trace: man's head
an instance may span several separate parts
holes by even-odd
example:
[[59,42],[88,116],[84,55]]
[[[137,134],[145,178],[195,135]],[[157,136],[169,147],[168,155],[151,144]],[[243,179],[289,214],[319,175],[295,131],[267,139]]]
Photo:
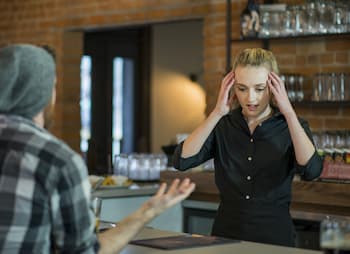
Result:
[[30,119],[32,119],[48,105],[51,99],[53,92],[56,74],[55,73],[55,65],[54,60],[50,54],[45,49],[31,45],[25,44],[16,44],[0,49],[0,113],[18,115]]

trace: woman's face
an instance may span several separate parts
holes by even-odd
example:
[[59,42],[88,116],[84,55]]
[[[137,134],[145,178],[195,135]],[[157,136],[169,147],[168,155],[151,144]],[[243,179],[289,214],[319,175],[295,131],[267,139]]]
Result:
[[234,91],[239,102],[242,108],[242,112],[245,117],[250,118],[259,118],[259,116],[263,116],[269,108],[271,95],[268,87],[266,82],[268,78],[269,71],[266,67],[242,66],[238,66],[235,70],[235,76]]

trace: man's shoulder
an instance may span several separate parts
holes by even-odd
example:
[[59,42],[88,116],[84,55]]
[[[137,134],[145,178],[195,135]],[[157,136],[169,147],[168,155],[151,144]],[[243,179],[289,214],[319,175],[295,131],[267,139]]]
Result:
[[39,127],[34,124],[29,120],[13,117],[6,120],[6,123],[0,117],[0,126],[3,122],[2,134],[0,131],[0,135],[3,140],[16,147],[16,149],[21,150],[26,153],[34,155],[42,160],[50,163],[57,166],[61,166],[71,160],[77,160],[76,158],[80,156],[63,141],[59,139],[46,130]]

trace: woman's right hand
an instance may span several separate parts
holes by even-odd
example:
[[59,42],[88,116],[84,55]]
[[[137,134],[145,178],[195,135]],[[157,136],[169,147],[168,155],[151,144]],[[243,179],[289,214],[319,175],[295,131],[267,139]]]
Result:
[[221,85],[216,105],[214,111],[217,115],[223,116],[227,114],[230,110],[232,107],[233,102],[236,97],[234,93],[231,97],[229,93],[229,92],[233,85],[235,80],[234,77],[235,75],[232,69],[223,79]]

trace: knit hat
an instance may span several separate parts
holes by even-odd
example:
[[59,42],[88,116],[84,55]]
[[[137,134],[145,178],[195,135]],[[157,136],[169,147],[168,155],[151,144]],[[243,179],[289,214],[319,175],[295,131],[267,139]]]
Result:
[[51,98],[53,90],[55,77],[55,65],[53,57],[43,48],[26,44],[16,44],[0,49],[0,113],[19,115],[31,119],[39,113],[49,102]]

